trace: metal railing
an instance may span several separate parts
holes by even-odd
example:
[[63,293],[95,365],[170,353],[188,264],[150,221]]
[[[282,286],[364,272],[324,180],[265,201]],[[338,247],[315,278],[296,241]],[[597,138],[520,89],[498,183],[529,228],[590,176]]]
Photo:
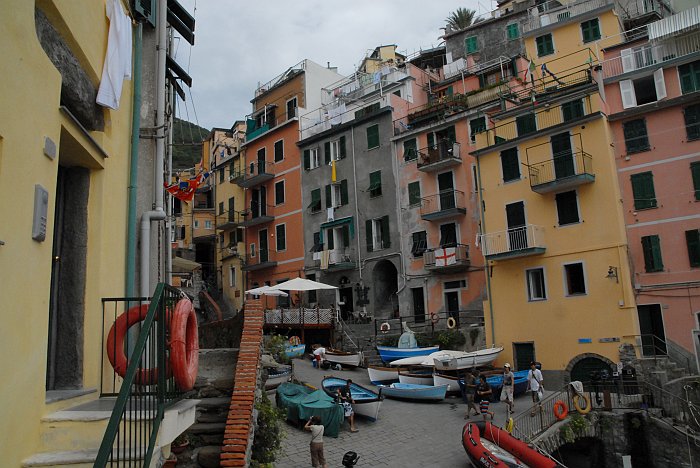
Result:
[[[589,63],[578,66],[573,70],[568,70],[560,72],[548,69],[555,73],[542,73],[541,67],[537,68],[533,74],[533,79],[528,82],[512,82],[503,85],[500,91],[501,95],[507,99],[520,101],[530,103],[532,102],[532,95],[541,96],[548,93],[557,92],[573,87],[596,82],[591,69],[591,65],[595,59],[590,49],[580,50],[577,55],[588,56]],[[550,68],[555,68],[551,64]]]
[[460,149],[460,144],[447,139],[446,139],[439,142],[435,145],[418,150],[418,158],[417,167],[418,169],[444,161],[453,160],[461,160]]
[[626,335],[622,337],[625,339],[634,339],[635,343],[632,344],[639,357],[644,358],[657,360],[662,359],[668,359],[677,365],[684,368],[688,373],[692,373],[696,372],[695,365],[685,349],[671,341],[665,340],[653,334],[641,334],[637,335]]
[[255,267],[271,267],[276,264],[277,252],[276,250],[267,248],[256,250],[255,255],[250,255],[250,251],[243,258],[243,270],[255,269]]
[[306,69],[306,60],[303,60],[298,63],[290,67],[282,73],[273,78],[269,81],[263,84],[259,84],[255,91],[255,96],[257,97],[282,83],[290,76],[296,72],[302,71]]
[[541,185],[581,175],[588,175],[593,176],[592,165],[592,156],[583,151],[574,151],[566,153],[562,153],[549,160],[529,165],[528,168],[531,188]]
[[264,315],[264,323],[267,325],[303,326],[304,325],[329,325],[333,323],[334,319],[334,311],[330,308],[282,308],[265,310]]
[[526,33],[558,22],[562,22],[609,4],[613,4],[612,0],[582,0],[569,3],[564,5],[556,0],[551,0],[528,9],[529,19],[523,26],[523,32]]
[[[320,266],[322,270],[326,269],[343,268],[341,267],[354,268],[357,260],[356,249],[353,247],[342,247],[344,248],[339,248],[314,252],[313,258],[317,266]],[[328,257],[324,262],[324,255]]]
[[536,248],[542,249],[547,247],[544,241],[544,227],[536,225],[525,225],[525,226],[513,228],[503,231],[493,232],[487,233],[480,236],[484,256],[488,256],[509,253]]
[[227,212],[221,213],[216,216],[216,228],[219,230],[224,230],[229,229],[241,224],[245,219],[245,217],[241,211],[232,210]]
[[[483,311],[479,310],[465,309],[450,311],[443,311],[425,312],[421,314],[405,315],[401,315],[398,317],[383,319],[374,321],[375,336],[399,336],[403,331],[403,327],[404,323],[409,325],[412,330],[417,333],[432,333],[437,330],[443,330],[447,328],[447,320],[452,317],[455,321],[456,327],[484,327],[484,321]],[[388,332],[384,333],[380,331],[380,325],[385,322],[390,325]]]
[[[115,371],[111,377],[104,375],[109,364],[103,355],[102,386],[101,393],[104,397],[118,395],[96,459],[94,467],[115,466],[150,466],[165,409],[182,399],[183,392],[177,387],[170,368],[168,342],[171,316],[176,304],[182,297],[180,291],[160,282],[157,286],[149,305],[147,298],[103,298],[103,328],[111,325],[122,310],[127,314],[141,314],[142,309],[147,308],[147,313],[141,322],[137,338],[133,338],[130,333],[126,332],[124,350],[131,350],[123,379]],[[124,351],[116,349],[117,340],[113,340],[112,355]]]
[[427,216],[450,211],[457,210],[461,212],[466,212],[465,193],[458,190],[445,190],[438,193],[421,198],[420,213],[421,216]]
[[427,268],[431,268],[438,269],[443,268],[447,269],[454,266],[465,265],[469,265],[469,246],[465,244],[454,244],[451,246],[425,250],[423,253],[424,265]]

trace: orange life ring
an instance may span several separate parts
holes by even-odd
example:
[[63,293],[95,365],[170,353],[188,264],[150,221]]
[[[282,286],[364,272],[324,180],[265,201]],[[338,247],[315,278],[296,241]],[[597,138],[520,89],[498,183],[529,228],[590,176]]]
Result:
[[439,315],[435,312],[431,313],[431,322],[434,324],[438,323],[440,319]]
[[193,388],[197,376],[199,351],[197,320],[193,305],[188,298],[183,298],[176,304],[170,324],[170,359],[174,378],[176,383],[181,390],[188,391]]
[[554,404],[553,409],[554,414],[557,420],[562,420],[567,417],[568,413],[568,407],[565,402],[561,400],[557,400]]
[[390,324],[387,322],[385,322],[381,324],[380,329],[381,333],[387,333],[390,329]]
[[[149,308],[149,304],[141,304],[130,308],[116,319],[109,332],[107,339],[106,348],[108,359],[117,374],[123,378],[125,376],[129,363],[126,356],[125,349],[125,337],[129,328],[145,319]],[[153,385],[157,383],[158,377],[158,373],[157,368],[152,368],[146,369],[138,368],[135,377],[135,383],[141,385]],[[169,366],[166,366],[166,373],[170,376],[170,371]]]
[[301,342],[301,341],[299,337],[295,335],[295,336],[290,337],[289,340],[290,345],[295,346],[300,344]]

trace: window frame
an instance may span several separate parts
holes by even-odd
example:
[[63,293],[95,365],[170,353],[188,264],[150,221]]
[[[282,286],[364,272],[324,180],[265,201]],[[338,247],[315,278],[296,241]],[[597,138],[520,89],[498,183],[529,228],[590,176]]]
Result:
[[[273,145],[273,158],[275,163],[278,163],[284,160],[284,141],[285,140],[282,139],[275,141]],[[278,159],[278,155],[280,156]],[[278,150],[279,147],[279,152]]]
[[[294,96],[286,101],[285,105],[286,119],[289,120],[298,116],[298,101],[297,96]],[[294,101],[294,113],[295,114],[290,117],[289,112],[289,104]]]
[[[275,225],[275,240],[276,252],[283,252],[287,250],[286,233],[286,223],[282,223]],[[284,245],[280,249],[280,238],[282,238]],[[280,228],[282,228],[282,236],[280,236]]]
[[[469,120],[470,141],[475,144],[476,138],[476,134],[487,130],[487,121],[485,116],[480,116]],[[483,126],[479,124],[480,125],[473,126],[472,123],[476,123],[478,122],[483,122]]]
[[[315,214],[316,213],[320,213],[322,210],[322,205],[321,188],[311,189],[311,201],[308,207],[311,213]],[[317,192],[318,196],[317,200],[314,199],[314,193]],[[317,202],[317,205],[314,204],[315,201]],[[318,209],[314,209],[317,207],[318,205]],[[314,205],[312,206],[313,203]]]
[[[414,181],[407,184],[408,204],[410,206],[421,206],[421,192],[420,181]],[[417,187],[417,197],[415,188],[412,193],[412,186],[413,188]]]
[[[533,112],[529,112],[518,116],[517,115],[515,120],[518,137],[529,135],[537,132],[537,115]],[[534,128],[530,128],[528,124],[533,124]],[[529,120],[524,120],[527,118]]]
[[[583,117],[586,115],[585,112],[583,98],[579,98],[561,104],[562,118],[563,122],[569,122],[574,121]],[[567,117],[567,113],[569,114]]]
[[[502,176],[503,183],[507,183],[522,180],[522,174],[520,170],[519,153],[517,145],[514,147],[502,150],[500,153],[500,157]],[[515,171],[512,177],[506,178],[506,172],[507,168]],[[514,151],[514,161],[507,160],[503,157],[511,158]],[[517,176],[514,176],[515,172],[517,172]]]
[[405,162],[417,160],[418,156],[418,146],[416,137],[403,141],[403,157]]
[[[415,258],[422,258],[427,250],[427,231],[424,230],[411,233],[411,255]],[[420,242],[424,242],[421,247]],[[420,237],[417,240],[416,236]]]
[[[600,26],[600,22],[598,17],[581,22],[580,25],[583,44],[596,41],[601,39],[602,36]],[[593,37],[587,38],[587,34],[593,34]],[[597,37],[594,36],[596,35],[592,33],[597,33]],[[593,28],[593,24],[595,27]],[[585,27],[588,26],[588,28]]]
[[[562,264],[564,279],[564,292],[565,297],[573,297],[588,295],[586,271],[584,267],[584,263],[579,261],[580,262],[570,262]],[[582,291],[572,291],[572,278],[570,268],[580,266],[580,279],[582,282]]]
[[[528,302],[537,302],[546,301],[547,299],[546,276],[544,267],[536,267],[532,268],[525,269],[526,287]],[[535,294],[540,291],[535,291],[533,286],[537,286],[532,283],[533,278],[541,281],[541,297]],[[536,278],[532,275],[539,272],[539,276]]]
[[[367,145],[368,150],[374,149],[380,147],[380,141],[379,124],[369,125],[366,129]],[[373,147],[373,143],[376,143]]]
[[[286,187],[285,180],[282,180],[275,182],[274,186],[275,196],[275,206],[283,205],[285,203],[286,197]],[[280,194],[278,192],[278,187],[281,187],[281,202],[279,198]]]
[[479,52],[478,35],[473,35],[465,38],[464,40],[465,54],[470,55]]
[[[623,137],[625,141],[625,147],[627,155],[648,151],[651,149],[645,117],[631,120],[622,123]],[[643,135],[628,135],[628,132],[637,131],[641,130],[643,127]],[[631,124],[641,122],[641,127],[637,129],[633,129],[629,127]],[[634,145],[630,147],[630,142],[635,141]],[[641,144],[636,142],[638,139]]]
[[694,197],[696,201],[700,201],[700,161],[695,161],[690,163],[691,176],[694,190]]
[[686,245],[688,253],[688,257],[690,268],[700,268],[700,229],[686,230],[685,233]]
[[[684,121],[686,132],[687,141],[695,141],[700,139],[700,104],[696,103],[683,108]],[[690,122],[689,121],[689,116],[695,120]],[[688,111],[692,109],[693,113]],[[690,130],[692,127],[692,131]]]
[[[576,190],[570,190],[568,191],[560,192],[555,194],[555,203],[557,214],[557,222],[559,227],[568,226],[581,223],[580,209],[579,204],[578,194]],[[564,195],[573,194],[573,203],[576,209],[576,220],[566,221],[568,222],[562,222],[562,213],[566,214],[568,213],[567,209],[571,207],[568,205],[563,205],[563,203],[572,201],[570,199],[564,200],[563,197]],[[562,204],[560,206],[560,199]]]
[[[681,93],[682,95],[700,91],[700,59],[695,61],[680,65],[677,68]],[[687,73],[683,70],[683,66],[688,68]],[[690,85],[692,89],[685,89],[688,84]],[[684,80],[690,80],[690,83],[684,83]]]
[[633,196],[633,206],[635,211],[657,208],[658,204],[655,194],[655,190],[652,171],[645,171],[629,175]]
[[[370,183],[368,190],[370,198],[376,198],[382,196],[382,187],[381,170],[377,170],[369,173]],[[379,182],[378,183],[378,187],[373,188],[375,182]],[[378,181],[376,180],[373,182],[373,179],[378,179]]]
[[[520,37],[519,24],[516,22],[512,23],[511,23],[506,26],[506,36],[507,40],[515,40],[519,38]],[[515,34],[512,34],[513,31],[515,31]]]
[[645,272],[648,273],[663,272],[664,270],[660,238],[658,234],[654,234],[641,237],[642,249]]
[[[537,57],[543,57],[555,54],[555,47],[552,33],[548,33],[543,35],[535,37],[535,41],[537,52]],[[548,44],[551,48],[549,51],[543,50]],[[548,43],[544,42],[544,38],[549,38]],[[543,40],[541,45],[539,40],[542,38]]]

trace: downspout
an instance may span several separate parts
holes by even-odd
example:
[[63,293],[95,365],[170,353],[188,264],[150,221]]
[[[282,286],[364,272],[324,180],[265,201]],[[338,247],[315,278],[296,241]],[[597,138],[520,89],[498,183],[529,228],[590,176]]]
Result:
[[134,297],[135,293],[136,248],[137,202],[139,139],[141,121],[140,116],[142,101],[141,91],[142,77],[142,42],[143,26],[140,21],[136,27],[134,37],[134,82],[132,116],[132,126],[129,181],[128,192],[127,237],[125,292],[125,297]]
[[157,50],[156,103],[156,152],[154,172],[154,209],[143,214],[141,220],[141,236],[140,291],[141,296],[146,297],[150,296],[150,248],[151,222],[165,220],[166,216],[163,206],[163,200],[165,133],[165,95],[166,91],[165,84],[167,41],[167,0],[158,0]]
[[[495,333],[494,318],[491,287],[490,280],[490,270],[488,262],[484,254],[487,291],[487,296],[489,300],[489,312],[491,324],[492,342],[495,346],[496,340]],[[480,159],[477,155],[476,159],[477,163],[477,180],[479,191],[479,204],[480,210],[481,229],[482,234],[486,232],[484,208],[483,195],[483,189],[480,171]],[[482,252],[483,250],[483,240],[482,238]]]
[[[392,144],[392,168],[394,175],[395,184],[396,208],[397,219],[399,231],[400,232],[403,226],[402,212],[401,207],[401,199],[400,180],[397,145],[395,140]],[[398,294],[402,292],[406,288],[407,284],[405,261],[403,251],[402,236],[399,235],[400,242],[399,247],[399,254],[401,270],[401,277],[403,281],[403,285],[396,292],[398,301]]]
[[[359,209],[358,202],[357,177],[355,158],[354,128],[355,126],[351,126],[351,143],[352,151],[353,173],[355,215],[357,221],[356,240],[357,245],[358,265],[359,285],[364,286],[362,278],[363,263],[361,254],[360,229]],[[362,313],[365,317],[367,313],[366,305],[362,304]]]

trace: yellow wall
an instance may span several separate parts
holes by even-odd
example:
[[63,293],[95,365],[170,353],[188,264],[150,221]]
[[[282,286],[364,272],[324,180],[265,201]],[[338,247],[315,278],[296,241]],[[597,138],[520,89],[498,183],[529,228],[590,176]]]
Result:
[[[0,352],[5,358],[0,366],[4,382],[0,389],[1,452],[3,466],[17,466],[39,446],[40,418],[60,405],[45,405],[45,386],[49,299],[57,171],[62,158],[51,160],[43,154],[44,138],[49,137],[61,151],[61,144],[68,145],[68,134],[77,135],[77,145],[70,150],[72,163],[91,168],[90,185],[84,332],[84,388],[98,387],[101,352],[101,297],[123,296],[126,234],[125,230],[131,113],[131,81],[125,81],[119,111],[105,112],[105,131],[91,133],[110,157],[105,159],[84,139],[74,125],[59,113],[61,76],[42,49],[36,36],[34,3],[23,0],[8,0],[0,17],[0,29],[4,32],[0,47],[5,67],[13,73],[5,73],[0,91],[0,174],[0,211],[4,220],[0,227],[0,258],[3,331]],[[36,2],[46,13],[96,86],[101,75],[108,31],[104,2],[73,2],[44,0]],[[31,239],[34,193],[34,184],[40,184],[49,191],[49,204],[46,241],[38,242]]]

